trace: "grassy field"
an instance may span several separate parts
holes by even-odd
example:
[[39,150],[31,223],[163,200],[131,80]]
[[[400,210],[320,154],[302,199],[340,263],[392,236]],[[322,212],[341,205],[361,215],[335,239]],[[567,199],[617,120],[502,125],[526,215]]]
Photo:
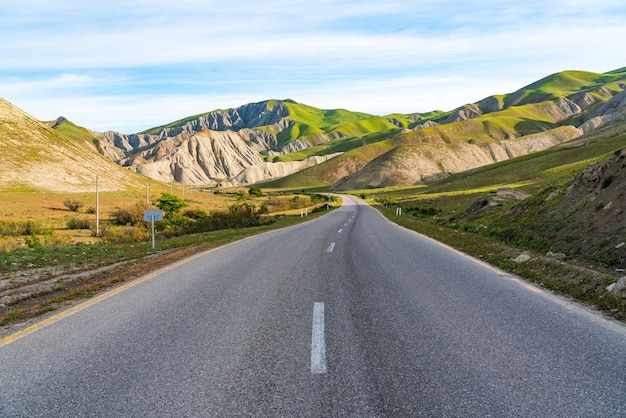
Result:
[[[243,189],[214,193],[187,190],[185,200],[191,212],[226,212],[234,205],[266,205],[271,211],[255,226],[243,228],[214,230],[207,232],[177,235],[157,239],[154,250],[149,239],[136,242],[105,244],[89,230],[68,230],[65,225],[69,218],[77,216],[95,220],[95,214],[82,210],[78,213],[69,211],[64,204],[67,194],[20,191],[0,193],[0,197],[5,204],[1,206],[0,221],[28,222],[39,223],[43,229],[52,229],[52,233],[19,237],[21,245],[8,251],[0,251],[0,324],[5,325],[44,314],[63,307],[77,299],[88,298],[101,291],[192,255],[248,236],[310,220],[327,212],[326,199],[316,200],[313,195],[296,194],[280,192],[266,193],[259,197],[250,195]],[[108,223],[110,212],[117,208],[146,202],[146,191],[131,191],[103,193],[99,196],[103,227]],[[85,206],[95,204],[95,192],[69,195],[84,202]],[[67,236],[70,240],[49,240],[53,236]],[[308,210],[309,217],[300,216],[303,208]],[[150,201],[158,196],[156,192],[148,195]],[[160,190],[169,192],[169,188],[162,186]],[[334,202],[330,211],[339,203]],[[182,195],[182,188],[177,191]]]
[[[71,218],[85,218],[95,222],[96,217],[95,212],[96,204],[95,184],[94,191],[87,193],[63,193],[28,190],[10,190],[0,192],[0,220],[6,220],[25,221],[29,220],[41,222],[45,227],[51,227],[60,233],[73,234],[66,227],[67,221]],[[111,192],[99,192],[98,197],[100,213],[99,217],[104,223],[108,220],[111,214],[116,208],[127,207],[136,204],[146,203],[146,193],[148,197],[148,209],[155,209],[153,202],[164,192],[170,193],[170,186],[153,183],[146,188]],[[185,199],[191,208],[203,208],[207,210],[218,210],[225,209],[238,198],[235,194],[216,194],[209,192],[193,191],[187,187],[185,191]],[[69,198],[80,201],[84,205],[76,212],[72,212],[64,205],[64,201]],[[172,193],[182,197],[182,188],[181,184],[175,184]]]

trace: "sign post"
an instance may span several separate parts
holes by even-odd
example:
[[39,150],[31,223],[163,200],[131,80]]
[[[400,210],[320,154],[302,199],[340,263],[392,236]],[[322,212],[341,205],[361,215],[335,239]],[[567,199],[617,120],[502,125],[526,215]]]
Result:
[[163,219],[163,211],[161,210],[151,210],[147,211],[144,211],[144,221],[148,222],[149,221],[151,222],[152,240],[152,249],[155,249],[155,237],[154,222],[157,221],[162,221]]

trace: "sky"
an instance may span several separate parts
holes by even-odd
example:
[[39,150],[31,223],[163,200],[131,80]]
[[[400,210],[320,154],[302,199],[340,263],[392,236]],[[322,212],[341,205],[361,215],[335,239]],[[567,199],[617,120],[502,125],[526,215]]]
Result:
[[113,130],[124,133],[134,133],[192,115],[269,99],[288,99],[325,109],[340,108],[379,115],[447,110],[497,94],[510,93],[541,78],[562,70],[581,70],[601,73],[626,67],[626,3],[622,0],[527,0],[523,1],[391,0],[173,0],[4,0],[0,12],[0,96],[38,119],[47,121],[63,116],[77,124],[96,131]]

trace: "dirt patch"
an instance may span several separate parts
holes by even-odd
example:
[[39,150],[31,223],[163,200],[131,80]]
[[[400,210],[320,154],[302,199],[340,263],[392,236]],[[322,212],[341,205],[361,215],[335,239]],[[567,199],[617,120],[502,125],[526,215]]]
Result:
[[193,255],[208,250],[209,246],[203,245],[159,252],[148,255],[143,258],[90,268],[84,266],[79,269],[75,266],[57,267],[49,267],[33,270],[15,271],[0,277],[0,322],[5,324],[0,329],[0,338],[25,327],[57,311],[68,308],[100,292],[108,290]]

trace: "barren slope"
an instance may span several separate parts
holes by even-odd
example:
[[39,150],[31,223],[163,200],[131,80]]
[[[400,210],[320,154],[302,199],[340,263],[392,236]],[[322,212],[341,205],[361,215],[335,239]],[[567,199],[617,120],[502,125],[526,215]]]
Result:
[[73,140],[42,123],[5,100],[0,99],[0,189],[19,188],[27,188],[73,192],[94,190],[96,177],[99,176],[101,190],[116,190],[136,187],[145,182],[141,177],[123,168],[100,155],[92,143],[78,140]]

